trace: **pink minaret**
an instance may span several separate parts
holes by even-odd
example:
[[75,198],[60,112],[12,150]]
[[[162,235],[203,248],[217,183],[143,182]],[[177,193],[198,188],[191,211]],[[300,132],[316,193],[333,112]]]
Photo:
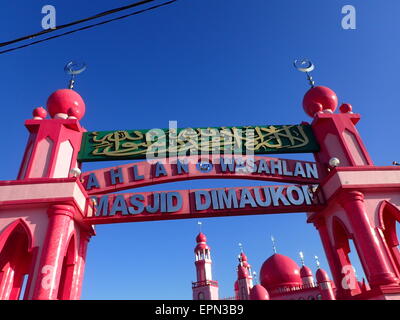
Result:
[[239,300],[249,300],[250,298],[250,290],[252,287],[252,285],[250,285],[251,280],[247,268],[239,264],[238,269],[238,296]]
[[197,281],[192,283],[193,296],[193,300],[219,300],[218,289],[218,282],[212,280],[212,262],[210,252],[210,247],[206,244],[207,238],[201,231],[196,238],[197,244],[194,251],[195,253],[195,262],[197,278]]
[[238,257],[239,261],[239,265],[244,267],[246,269],[248,276],[250,288],[253,286],[253,278],[252,273],[251,266],[248,261],[248,259],[244,252],[242,251],[239,255]]
[[237,270],[238,275],[237,284],[237,300],[249,300],[250,298],[250,291],[253,286],[253,279],[251,271],[251,266],[248,261],[247,257],[241,248],[242,252],[240,253],[238,257],[239,263]]

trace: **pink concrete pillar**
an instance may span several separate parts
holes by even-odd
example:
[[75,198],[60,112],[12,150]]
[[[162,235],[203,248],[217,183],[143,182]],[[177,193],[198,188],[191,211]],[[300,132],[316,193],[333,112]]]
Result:
[[87,247],[91,237],[91,234],[87,231],[81,231],[80,235],[80,239],[78,251],[78,255],[77,262],[75,266],[73,282],[71,288],[71,300],[79,300],[81,295],[83,279],[84,277],[85,263],[86,261]]
[[396,283],[398,280],[390,269],[383,253],[378,243],[378,235],[375,234],[375,230],[371,227],[364,203],[364,194],[358,191],[345,191],[340,195],[339,202],[345,210],[351,225],[355,241],[359,251],[360,259],[362,261],[369,283],[373,287],[383,285]]
[[42,250],[38,276],[35,285],[35,292],[32,299],[43,300],[53,300],[57,299],[59,285],[62,266],[68,239],[69,226],[73,218],[75,210],[71,205],[51,205],[48,210],[49,220],[45,242]]
[[342,280],[343,276],[342,272],[343,266],[341,263],[337,253],[330,239],[327,226],[325,220],[320,218],[313,222],[318,231],[320,235],[321,241],[323,245],[324,249],[335,284],[338,291],[338,297],[339,299],[349,295],[349,293],[342,286]]

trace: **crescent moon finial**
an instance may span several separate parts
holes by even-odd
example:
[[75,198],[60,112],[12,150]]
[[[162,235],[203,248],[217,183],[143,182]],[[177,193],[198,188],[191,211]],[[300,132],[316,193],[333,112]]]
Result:
[[75,79],[74,81],[75,76],[80,74],[84,72],[86,70],[87,66],[84,62],[79,62],[71,61],[67,63],[64,68],[65,73],[66,73],[72,76],[71,77],[69,84],[69,89],[73,89],[74,87]]
[[315,84],[315,82],[310,74],[310,72],[314,70],[315,69],[315,65],[308,59],[296,59],[293,64],[296,69],[301,72],[303,72],[307,74],[307,80],[308,80],[311,87],[313,88]]

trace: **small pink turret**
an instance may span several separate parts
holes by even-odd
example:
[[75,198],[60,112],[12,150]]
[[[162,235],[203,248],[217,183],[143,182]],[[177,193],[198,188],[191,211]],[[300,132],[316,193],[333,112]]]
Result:
[[300,251],[299,254],[301,261],[302,266],[300,270],[300,276],[302,280],[303,285],[307,287],[313,287],[314,285],[314,281],[313,274],[310,268],[305,265],[304,262],[304,255],[302,251]]
[[329,161],[333,158],[339,159],[337,166],[356,166],[373,165],[372,161],[360,137],[355,125],[360,119],[360,115],[353,114],[351,105],[345,102],[339,107],[340,113],[334,113],[338,105],[338,98],[335,92],[328,87],[318,86],[312,88],[305,93],[303,100],[303,109],[310,117],[314,118],[312,124],[312,128],[321,150],[315,154],[317,161],[329,168]]
[[332,286],[332,283],[326,271],[320,268],[319,268],[316,273],[316,277],[318,285],[319,285],[321,294],[322,296],[322,300],[336,300],[335,297]]
[[[80,163],[78,163],[78,153],[81,147],[82,135],[86,130],[82,127],[79,122],[83,117],[85,113],[85,104],[81,96],[73,90],[69,89],[60,89],[51,94],[47,101],[47,111],[42,107],[35,108],[33,111],[33,119],[26,120],[25,124],[30,133],[24,156],[18,176],[18,180],[22,180],[32,178],[66,178],[71,176],[70,171],[76,168],[80,168]],[[49,113],[50,119],[46,118]]]
[[314,283],[313,275],[311,269],[308,267],[304,265],[303,265],[300,270],[300,274],[302,281],[303,285],[308,286],[312,286]]

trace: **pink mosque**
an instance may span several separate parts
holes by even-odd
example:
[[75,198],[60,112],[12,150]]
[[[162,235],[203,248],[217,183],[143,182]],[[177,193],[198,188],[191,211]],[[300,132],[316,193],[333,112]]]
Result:
[[[336,289],[334,283],[330,279],[326,271],[318,267],[315,278],[310,268],[305,265],[303,261],[300,269],[295,261],[284,255],[276,253],[266,259],[261,268],[259,275],[261,284],[256,284],[255,273],[253,271],[246,255],[242,250],[238,257],[239,263],[237,267],[237,279],[234,284],[234,300],[336,300]],[[205,234],[200,232],[196,238],[197,244],[195,248],[195,262],[197,281],[192,283],[193,297],[194,300],[219,300],[218,285],[218,281],[212,280],[212,263],[210,250]],[[357,290],[353,291],[359,294],[368,290],[365,283],[357,281],[355,285]]]
[[[276,252],[265,261],[259,273],[260,284],[255,284],[248,259],[244,253],[240,254],[235,291],[236,299],[274,300],[281,299],[364,300],[400,300],[400,256],[396,225],[400,218],[400,168],[396,166],[375,166],[356,128],[361,116],[353,112],[351,104],[342,103],[337,112],[338,99],[335,93],[327,87],[317,86],[307,91],[303,100],[303,108],[312,121],[310,125],[320,149],[313,154],[319,169],[319,183],[312,196],[324,198],[324,206],[307,213],[307,223],[313,224],[319,233],[333,279],[328,278],[327,272],[319,268],[315,274],[305,265],[299,266],[290,258]],[[28,139],[16,180],[0,181],[0,300],[20,299],[37,300],[72,300],[80,298],[88,244],[91,237],[95,236],[93,218],[97,208],[81,177],[82,163],[78,157],[85,129],[79,123],[85,113],[85,103],[79,94],[71,89],[62,89],[52,93],[47,102],[47,110],[41,107],[33,110],[33,118],[25,121]],[[196,239],[195,258],[197,281],[193,283],[193,299],[218,300],[218,283],[212,279],[211,272],[212,261],[205,235],[200,233]],[[351,240],[354,244],[367,281],[352,283],[346,272],[352,266],[349,256]],[[181,218],[177,215],[171,215],[171,219]],[[162,181],[168,182],[168,176]]]

